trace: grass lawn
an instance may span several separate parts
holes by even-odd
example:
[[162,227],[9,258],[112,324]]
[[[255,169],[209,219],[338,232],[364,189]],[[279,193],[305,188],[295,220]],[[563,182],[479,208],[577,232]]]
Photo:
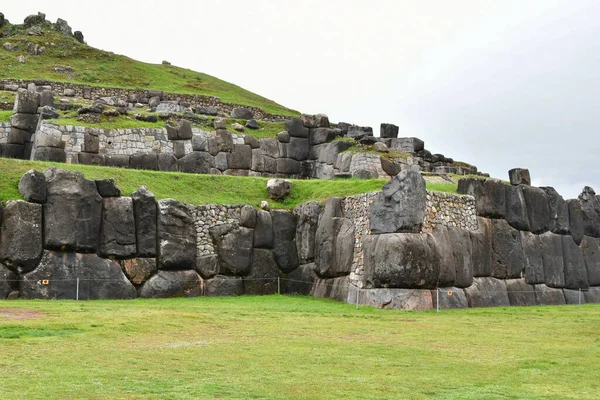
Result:
[[[174,299],[118,301],[0,301],[0,389],[3,398],[44,399],[48,398],[123,399],[326,399],[441,398],[456,399],[513,398],[542,399],[597,398],[600,391],[600,342],[600,305],[450,310],[439,313],[380,310],[364,307],[356,311],[353,306],[327,300],[276,295],[261,297]],[[24,308],[26,318],[13,320]]]
[[[18,183],[22,175],[30,169],[42,171],[48,167],[53,167],[82,172],[87,179],[97,179],[114,178],[120,188],[123,195],[129,195],[142,185],[146,185],[158,199],[171,198],[190,204],[248,204],[258,207],[262,200],[267,200],[272,208],[291,209],[300,204],[312,201],[324,201],[333,196],[341,197],[377,191],[386,183],[387,179],[377,179],[293,180],[292,194],[282,202],[271,201],[268,197],[266,186],[268,178],[250,177],[240,177],[140,170],[21,160],[0,158],[0,203],[22,198],[18,190]],[[428,190],[452,193],[456,193],[457,183],[426,182]]]
[[[60,81],[97,86],[142,89],[154,89],[183,94],[198,94],[219,97],[221,101],[261,108],[268,113],[284,115],[298,115],[297,111],[291,110],[272,101],[235,85],[206,74],[170,65],[144,63],[124,56],[101,50],[79,43],[75,39],[53,31],[51,27],[46,25],[42,36],[29,35],[21,28],[8,37],[3,39],[3,43],[8,41],[17,46],[15,50],[9,51],[0,46],[0,68],[3,72],[3,77],[16,79]],[[25,51],[28,43],[45,46],[45,53],[37,56],[31,56]],[[26,56],[26,62],[21,63],[16,60],[19,55]],[[0,29],[0,34],[13,28],[8,25]]]

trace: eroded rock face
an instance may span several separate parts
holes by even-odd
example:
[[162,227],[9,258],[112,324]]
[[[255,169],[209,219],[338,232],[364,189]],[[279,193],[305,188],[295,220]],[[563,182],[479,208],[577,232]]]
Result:
[[552,287],[559,288],[563,288],[565,283],[564,270],[564,262],[561,236],[551,233],[546,233],[539,236],[540,240],[544,272],[545,285]]
[[470,286],[473,281],[472,250],[472,245],[468,231],[454,227],[448,227],[448,233],[452,249],[456,271],[455,286],[463,288]]
[[153,193],[148,190],[146,186],[143,186],[132,194],[133,210],[135,223],[136,241],[136,249],[138,257],[156,257],[157,229],[157,204]]
[[[278,279],[283,276],[279,270],[272,251],[267,249],[253,249],[251,266],[249,274],[243,278],[245,294],[257,295],[276,294],[278,289]],[[280,286],[283,286],[280,280]]]
[[524,185],[522,186],[525,203],[529,220],[529,230],[533,233],[540,234],[549,230],[550,217],[547,197],[545,191],[539,188]]
[[549,219],[549,228],[553,233],[565,235],[570,233],[569,218],[569,210],[567,202],[563,198],[553,187],[541,187],[540,189],[544,190],[548,199]]
[[[36,269],[21,276],[20,291],[20,297],[34,299],[75,299],[77,295],[77,278],[80,278],[79,287],[79,299],[83,300],[102,299],[131,299],[136,297],[136,292],[134,287],[124,275],[119,264],[115,261],[101,258],[93,254],[67,253],[44,251],[41,261]],[[48,284],[39,284],[44,280],[48,280]]]
[[492,225],[492,265],[491,272],[493,277],[501,279],[520,278],[524,268],[523,252],[520,232],[509,226],[505,220],[497,219],[491,221]]
[[402,288],[431,289],[436,287],[440,270],[441,255],[432,234],[418,234],[399,233],[368,236],[364,239],[363,245],[365,256],[365,277],[371,286],[377,288]]
[[580,201],[576,199],[571,199],[567,201],[569,214],[570,232],[576,244],[580,244],[583,239],[584,233],[584,228],[583,215]]
[[311,202],[296,207],[293,212],[297,219],[296,240],[297,249],[300,263],[305,264],[313,261],[315,257],[315,245],[316,235],[320,211],[320,205],[316,202]]
[[21,178],[19,182],[18,188],[25,201],[43,204],[46,200],[46,182],[44,174],[41,172],[33,170],[28,170]]
[[194,219],[188,206],[178,201],[171,199],[158,200],[158,240],[159,244],[158,253],[158,263],[159,269],[170,270],[181,270],[194,269],[195,265],[196,247],[196,233],[194,227]]
[[506,186],[505,190],[506,200],[506,219],[510,226],[518,230],[525,231],[530,231],[529,220],[525,203],[525,199],[523,194],[523,190],[521,186]]
[[[432,291],[428,290],[408,289],[369,289],[367,290],[361,290],[359,294],[359,304],[383,309],[410,310],[421,311],[424,310],[429,310],[434,307]],[[353,303],[356,296],[354,286],[350,286],[347,301]]]
[[205,281],[204,282],[204,296],[238,296],[243,294],[243,279],[240,277],[235,277],[218,275],[213,278]]
[[12,271],[7,268],[7,267],[0,263],[0,300],[6,299],[13,291],[17,290],[18,286],[18,276]]
[[49,168],[44,171],[47,184],[47,200],[44,206],[44,247],[63,251],[96,252],[100,232],[102,207],[102,197],[98,194],[95,182],[85,179],[82,173],[61,170],[54,168]]
[[438,286],[443,287],[453,287],[456,280],[456,272],[457,268],[451,241],[448,232],[448,228],[443,225],[436,225],[432,234],[435,240],[440,253],[440,266]]
[[511,306],[532,306],[536,305],[536,299],[534,290],[533,286],[526,283],[524,279],[512,279],[505,281],[508,296],[509,300]]
[[563,290],[549,287],[543,284],[534,285],[535,296],[537,305],[564,305],[566,304],[564,295]]
[[23,273],[28,272],[36,268],[42,254],[42,205],[31,203],[20,201],[8,201],[5,207],[1,213],[0,248],[0,261],[15,272]]
[[145,283],[141,287],[139,291],[139,297],[146,298],[160,298],[183,297],[197,297],[201,295],[201,283],[199,275],[194,271],[187,270],[183,271],[159,271]]
[[297,294],[308,295],[311,291],[313,284],[318,278],[315,271],[316,267],[314,263],[308,263],[300,266],[287,274],[283,283],[283,289],[285,294]]
[[258,210],[256,214],[256,223],[254,233],[254,248],[273,248],[273,228],[271,214],[267,211],[262,210]]
[[98,253],[99,257],[121,259],[130,258],[136,253],[136,236],[133,206],[133,200],[129,197],[110,197],[103,200],[102,222],[100,236],[100,243]]
[[132,258],[134,259],[122,260],[121,262],[121,266],[125,274],[130,281],[135,285],[140,285],[146,282],[150,277],[156,273],[157,269],[156,258]]
[[466,296],[464,291],[462,288],[452,287],[442,287],[437,290],[431,290],[432,304],[434,309],[437,309],[439,299],[439,310],[450,309],[467,308],[468,304]]
[[578,197],[581,205],[584,234],[591,237],[600,238],[600,201],[596,195],[595,191],[590,187],[586,186]]
[[529,170],[524,168],[515,168],[508,171],[511,185],[531,185],[531,181],[530,174]]
[[231,224],[225,224],[212,227],[209,231],[218,254],[220,263],[220,274],[227,275],[242,276],[247,275],[250,270],[254,233],[253,229],[242,227],[237,227]]
[[472,253],[473,275],[475,277],[487,277],[491,276],[492,251],[491,238],[491,222],[488,218],[477,217],[478,225],[478,231],[471,231],[470,234],[472,245]]
[[480,278],[474,278],[473,285],[464,289],[467,300],[470,307],[506,307],[510,306],[510,301],[507,292],[504,280],[482,277]]
[[561,237],[563,253],[565,284],[564,288],[575,290],[589,288],[587,272],[584,259],[581,250],[570,236],[565,235]]
[[540,284],[545,282],[544,268],[540,235],[536,235],[529,232],[521,232],[521,239],[523,250],[524,258],[525,280],[528,285],[536,284]]
[[273,227],[273,250],[275,258],[280,269],[284,272],[289,272],[298,267],[299,263],[297,249],[295,241],[296,225],[296,220],[292,213],[282,210],[272,210],[271,215]]
[[329,278],[333,278],[350,274],[354,253],[355,235],[355,230],[354,226],[350,220],[346,218],[335,217],[326,222],[322,218],[320,224],[327,224],[326,228],[318,231],[316,241],[318,250],[315,259],[315,263],[317,267],[317,272],[320,277]]
[[600,239],[593,238],[588,236],[585,236],[580,246],[586,267],[589,286],[600,286]]
[[419,232],[423,223],[426,201],[426,194],[425,181],[420,173],[412,171],[402,171],[383,186],[382,192],[377,197],[370,210],[371,230],[374,234],[404,232]]

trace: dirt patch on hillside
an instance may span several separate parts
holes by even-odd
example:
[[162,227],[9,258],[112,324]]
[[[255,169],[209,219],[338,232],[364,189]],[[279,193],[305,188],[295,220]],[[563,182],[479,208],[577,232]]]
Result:
[[44,318],[48,316],[41,312],[34,310],[28,309],[8,308],[4,309],[0,308],[0,321],[4,319],[9,320],[22,320],[38,318]]

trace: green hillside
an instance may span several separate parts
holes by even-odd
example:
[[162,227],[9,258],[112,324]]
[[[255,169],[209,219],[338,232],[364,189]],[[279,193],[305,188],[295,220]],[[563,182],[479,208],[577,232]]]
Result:
[[[11,78],[15,79],[42,80],[69,82],[94,86],[160,90],[184,94],[196,94],[219,97],[221,101],[237,104],[258,107],[271,114],[288,115],[297,115],[298,113],[240,87],[206,74],[170,65],[144,63],[124,56],[97,49],[77,41],[74,37],[55,31],[50,23],[46,23],[34,30],[26,29],[21,25],[7,24],[0,28],[0,37],[2,41],[0,48],[0,79]],[[43,54],[31,55],[27,50],[28,44],[31,47],[36,45],[45,47]],[[26,57],[25,63],[17,61],[19,55]],[[8,49],[3,45],[8,42],[14,48]]]

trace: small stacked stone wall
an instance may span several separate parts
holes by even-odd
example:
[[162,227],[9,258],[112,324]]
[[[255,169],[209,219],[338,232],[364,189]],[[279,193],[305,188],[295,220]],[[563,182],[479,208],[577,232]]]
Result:
[[241,211],[243,205],[220,205],[212,204],[210,205],[202,205],[195,207],[194,214],[194,218],[197,237],[197,253],[199,257],[212,255],[216,255],[213,240],[210,235],[210,228],[220,225],[226,224],[230,224],[234,226],[239,226]]
[[432,232],[434,228],[438,225],[449,227],[456,227],[471,231],[477,230],[477,216],[474,197],[467,195],[460,195],[438,192],[432,192],[428,191],[422,232]]
[[[17,87],[26,88],[32,83],[36,85],[51,88],[56,96],[71,97],[79,97],[90,100],[96,100],[105,97],[113,97],[121,99],[128,102],[135,103],[139,102],[147,104],[150,97],[156,96],[166,101],[178,101],[192,107],[218,108],[218,110],[229,114],[235,108],[241,106],[236,104],[223,102],[217,97],[200,95],[183,94],[166,92],[155,90],[143,90],[103,87],[90,86],[64,82],[43,81],[35,80],[24,80],[4,79],[0,81],[0,87],[9,90]],[[267,120],[283,120],[290,117],[270,114],[257,107],[242,106],[251,109],[256,119]]]

